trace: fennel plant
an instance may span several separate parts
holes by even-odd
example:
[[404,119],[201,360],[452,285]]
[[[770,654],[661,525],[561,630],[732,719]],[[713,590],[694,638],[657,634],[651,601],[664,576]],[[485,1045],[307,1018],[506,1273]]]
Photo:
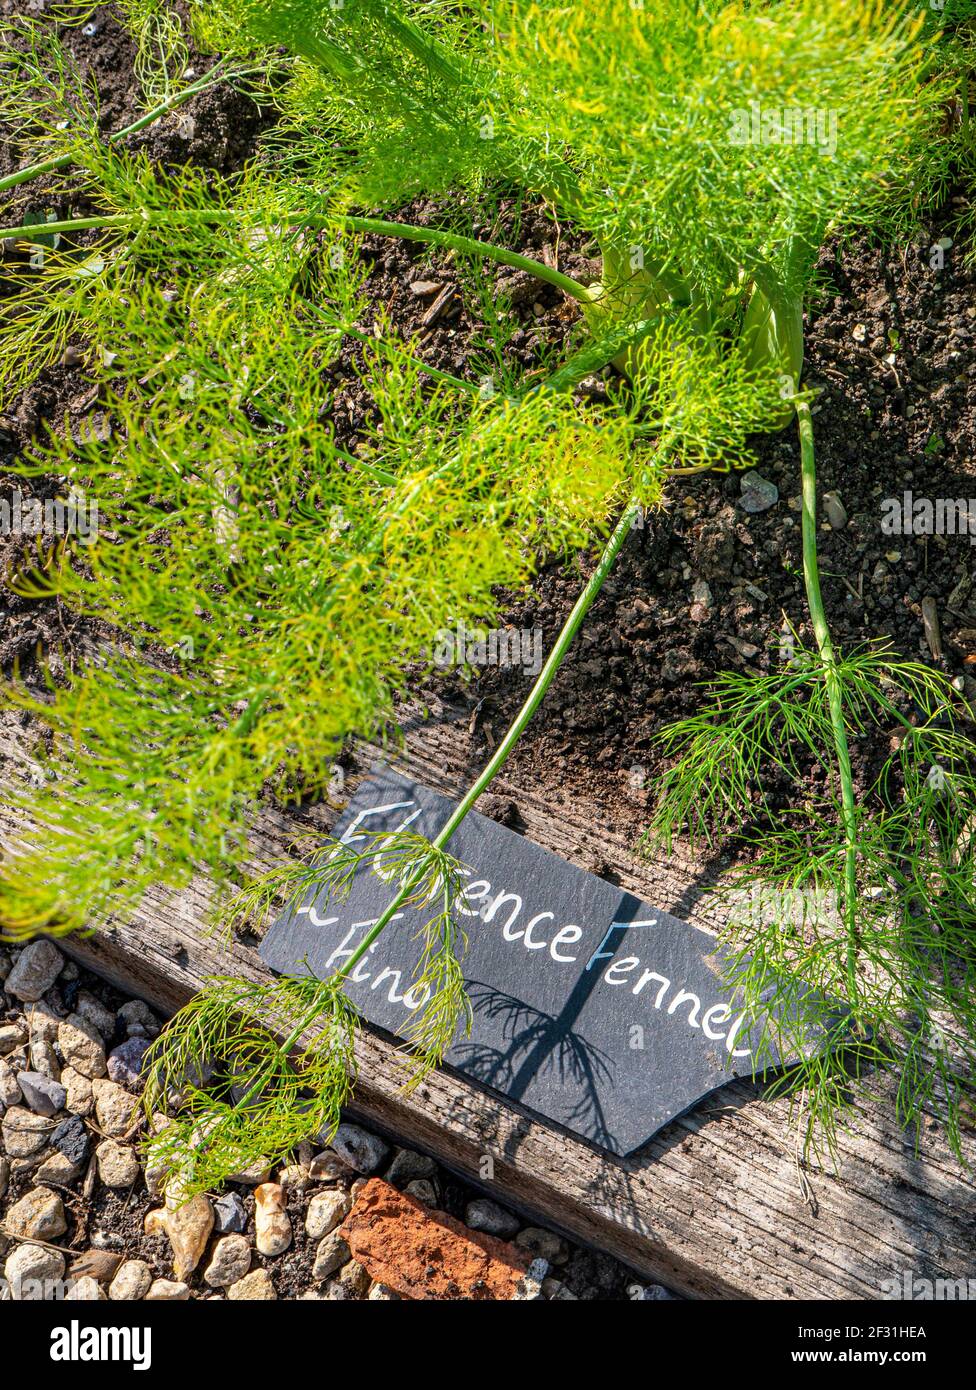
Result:
[[[9,935],[89,929],[137,903],[151,884],[179,886],[204,867],[222,893],[245,857],[248,808],[272,785],[283,798],[321,789],[345,738],[384,733],[406,663],[422,654],[438,627],[490,622],[498,587],[527,584],[542,556],[577,553],[610,533],[594,571],[512,729],[432,844],[404,843],[397,895],[360,952],[407,898],[431,907],[421,971],[436,988],[412,1030],[413,1077],[440,1059],[466,1013],[452,900],[451,836],[530,720],[627,535],[636,508],[662,505],[670,475],[747,464],[749,436],[799,419],[804,439],[804,497],[815,486],[802,369],[802,308],[823,238],[862,226],[897,233],[940,184],[950,153],[941,118],[949,82],[932,62],[918,5],[818,0],[683,0],[662,10],[609,0],[596,25],[587,6],[505,0],[433,5],[396,0],[202,0],[190,10],[193,45],[222,55],[200,82],[243,81],[279,114],[250,165],[232,175],[161,169],[98,132],[96,96],[43,20],[13,21],[3,115],[40,148],[5,184],[22,206],[43,175],[42,203],[0,230],[25,255],[0,322],[0,409],[79,336],[112,429],[94,439],[58,425],[19,464],[25,476],[55,476],[98,497],[104,532],[81,557],[68,544],[22,567],[20,592],[56,596],[115,631],[114,646],[55,681],[42,699],[14,681],[7,698],[53,730],[42,790],[26,783],[14,800],[36,829],[7,861],[0,886],[0,919]],[[333,1128],[351,1082],[353,1017],[338,976],[329,982],[217,983],[171,1023],[156,1046],[150,1100],[179,1091],[184,1109],[158,1136],[188,1192],[213,1185],[257,1156],[277,1160],[305,1135]],[[521,373],[500,354],[494,391],[434,369],[368,305],[358,239],[367,234],[426,242],[478,267],[489,261],[529,272],[580,306],[567,359],[544,376]],[[537,201],[593,239],[603,270],[592,285],[472,232],[477,212],[500,186]],[[849,913],[857,819],[844,776],[844,663],[834,655],[816,583],[816,553],[804,549],[815,636],[808,681],[839,767]],[[161,0],[131,0],[149,123],[194,93],[177,81],[186,39]],[[243,891],[230,915],[287,899],[298,881],[343,886],[353,865],[333,845]],[[333,422],[337,374],[351,370],[371,401],[372,417],[342,445]],[[581,410],[571,390],[585,376],[612,363],[622,372],[605,405]],[[406,224],[397,212],[418,194],[446,195],[437,226]],[[821,113],[837,144],[789,136],[784,112]],[[221,1094],[195,1081],[217,1056],[232,1088]],[[845,991],[857,1005],[858,945],[849,943]],[[672,825],[690,783],[675,774]]]

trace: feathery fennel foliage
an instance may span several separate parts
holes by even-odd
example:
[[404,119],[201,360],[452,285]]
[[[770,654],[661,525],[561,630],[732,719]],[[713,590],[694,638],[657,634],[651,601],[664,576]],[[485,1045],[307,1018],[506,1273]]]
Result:
[[37,21],[20,18],[0,23],[0,116],[10,148],[38,163],[46,158],[81,152],[98,137],[98,93],[85,80],[76,62],[60,41],[54,28]]
[[[730,976],[748,998],[795,1014],[802,1028],[824,1031],[839,1000],[848,1011],[835,1045],[782,1074],[774,1088],[791,1091],[808,1145],[833,1144],[837,1126],[850,1107],[852,1076],[869,1089],[887,1072],[895,1072],[898,1121],[919,1126],[927,1106],[943,1116],[950,1145],[959,1153],[962,1126],[971,1110],[976,1052],[976,776],[973,771],[973,715],[944,675],[878,644],[840,655],[829,649],[810,650],[794,639],[780,670],[768,675],[725,673],[712,682],[708,701],[696,714],[658,732],[655,740],[670,763],[661,780],[649,837],[669,848],[683,830],[695,841],[735,837],[754,855],[718,892],[726,908]],[[854,801],[847,743],[899,727],[895,748],[861,802]],[[785,780],[799,796],[799,804],[782,811],[769,794]],[[771,1025],[765,1043],[782,1051],[788,1042]],[[834,697],[844,733],[838,735]]]
[[[675,305],[691,309],[703,332],[722,332],[732,310],[758,361],[776,360],[796,385],[802,360],[802,297],[825,234],[859,225],[899,228],[943,177],[949,147],[939,125],[949,85],[932,72],[922,34],[925,16],[921,5],[809,0],[762,4],[685,1],[663,8],[613,0],[601,7],[598,24],[587,6],[508,0],[481,0],[463,7],[353,0],[336,9],[326,0],[293,0],[268,6],[257,0],[222,0],[197,7],[197,24],[221,47],[281,43],[299,58],[294,77],[281,93],[283,142],[273,147],[314,185],[339,141],[352,153],[351,184],[360,203],[391,206],[417,193],[479,188],[499,176],[550,200],[559,213],[596,237],[603,257],[603,278],[592,290],[591,323],[648,316]],[[799,139],[791,132],[796,114],[809,125]]]
[[189,58],[189,51],[181,18],[166,0],[118,0],[121,16],[136,39],[135,75],[146,101],[152,105],[167,100],[183,81]]
[[[404,890],[399,906],[433,910],[420,931],[421,950],[411,989],[428,1001],[414,1010],[405,1035],[416,1078],[440,1062],[460,1025],[466,1036],[470,1030],[471,1012],[460,967],[467,939],[454,919],[452,908],[462,889],[461,865],[451,856],[408,828],[393,835],[386,832],[360,832],[366,848],[358,848],[330,838],[296,844],[297,858],[290,858],[252,879],[231,897],[221,914],[220,925],[229,934],[238,926],[258,927],[273,913],[292,907],[307,906],[324,892],[336,903],[346,899],[357,873],[365,869]],[[337,978],[346,978],[356,963],[350,959],[337,973]]]
[[321,1133],[326,1142],[340,1123],[341,1107],[350,1097],[356,1073],[354,1041],[358,1015],[337,981],[299,977],[258,984],[226,976],[215,979],[185,1007],[147,1054],[145,1103],[151,1119],[145,1147],[148,1163],[166,1173],[167,1196],[185,1201],[198,1192],[219,1189],[230,1174],[246,1171],[260,1154],[273,1159],[286,1154],[310,1134]]
[[[153,880],[181,882],[201,863],[223,877],[242,831],[245,804],[270,779],[308,791],[327,780],[330,762],[349,733],[379,734],[406,662],[421,656],[437,628],[460,620],[472,626],[492,611],[494,586],[526,581],[535,555],[583,546],[633,479],[632,418],[623,410],[583,419],[567,395],[535,390],[519,401],[457,393],[438,383],[422,389],[413,355],[392,345],[363,354],[358,371],[376,411],[355,457],[336,447],[329,415],[335,392],[325,373],[343,344],[343,326],[358,315],[360,270],[351,246],[336,270],[299,236],[275,230],[202,234],[191,226],[178,246],[173,225],[167,245],[155,248],[156,275],[133,282],[106,245],[100,274],[85,282],[78,321],[97,352],[117,343],[107,395],[113,436],[76,442],[71,431],[34,451],[24,471],[64,475],[100,503],[100,535],[79,562],[70,555],[18,582],[24,593],[56,592],[77,610],[110,623],[125,638],[126,651],[75,671],[50,705],[13,689],[10,696],[52,724],[61,752],[74,746],[70,777],[53,780],[49,798],[23,794],[49,829],[36,855],[12,860],[0,897],[7,930],[68,929],[105,917],[114,878],[127,880],[115,905],[135,901]],[[315,259],[315,312],[307,308],[295,284]],[[174,256],[191,258],[195,276],[165,290]],[[146,663],[148,645],[176,659]],[[194,188],[181,180],[183,206],[192,209]],[[644,495],[653,504],[657,485],[648,471]],[[53,281],[60,273],[59,256],[43,272]]]
[[[668,473],[745,464],[748,434],[780,427],[799,407],[802,300],[824,235],[862,224],[896,230],[944,175],[948,153],[940,122],[950,81],[930,64],[917,5],[780,0],[767,4],[681,0],[664,10],[608,0],[596,25],[585,5],[482,0],[460,6],[393,0],[202,0],[190,8],[191,41],[271,76],[280,119],[250,166],[234,176],[164,171],[98,136],[95,101],[47,30],[30,26],[27,58],[14,58],[4,118],[41,141],[33,148],[92,212],[45,226],[46,244],[24,219],[5,230],[27,253],[0,322],[0,407],[54,360],[68,336],[80,336],[110,429],[85,435],[65,420],[21,464],[25,475],[55,475],[99,500],[101,533],[81,554],[68,543],[22,566],[21,592],[57,596],[114,630],[112,650],[55,681],[44,699],[15,683],[7,697],[52,728],[41,790],[25,782],[18,801],[36,831],[3,868],[0,919],[8,935],[85,928],[135,904],[152,883],[177,887],[205,867],[221,887],[241,858],[249,807],[271,784],[284,796],[320,788],[345,737],[382,733],[406,662],[421,656],[438,627],[490,621],[496,587],[528,583],[539,558],[589,546],[623,505],[659,506]],[[219,982],[174,1020],[156,1047],[151,1104],[174,1089],[183,1097],[179,1118],[152,1139],[188,1194],[333,1125],[350,1086],[356,1018],[334,981]],[[416,238],[532,271],[583,306],[572,356],[544,381],[502,369],[490,394],[427,371],[381,315],[369,324],[356,232]],[[434,988],[413,1035],[414,1077],[438,1060],[467,1013],[452,906],[458,873],[443,846],[529,719],[626,535],[626,511],[532,696],[480,780],[433,843],[400,845],[396,899],[429,905],[419,977]],[[500,184],[543,201],[596,240],[603,272],[593,287],[469,236],[479,200]],[[184,49],[164,0],[126,0],[149,99],[167,101]],[[332,846],[244,892],[237,914],[299,891],[342,890],[350,857]],[[612,361],[632,378],[604,407],[581,412],[568,391],[583,375]],[[438,228],[406,228],[358,215],[450,191]],[[333,424],[338,383],[350,372],[370,403],[366,424],[341,448]],[[820,674],[807,685],[817,738],[836,733],[837,672],[826,682]],[[825,137],[788,137],[787,112],[821,115]],[[225,1079],[223,1095],[198,1082],[214,1062]],[[854,826],[843,806],[847,857]]]

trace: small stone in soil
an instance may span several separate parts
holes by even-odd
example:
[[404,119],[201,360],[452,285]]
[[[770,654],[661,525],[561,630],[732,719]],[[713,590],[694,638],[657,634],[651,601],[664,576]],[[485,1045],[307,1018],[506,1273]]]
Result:
[[89,1137],[85,1126],[80,1118],[73,1116],[65,1120],[54,1129],[50,1137],[51,1145],[74,1164],[81,1165],[86,1160],[89,1150]]
[[52,1242],[65,1233],[67,1226],[62,1200],[58,1195],[46,1188],[40,1187],[30,1191],[7,1211],[4,1223],[9,1233],[19,1239]]
[[246,1237],[240,1234],[232,1234],[223,1237],[216,1242],[211,1260],[204,1274],[205,1281],[211,1288],[224,1288],[237,1283],[248,1274],[251,1263],[251,1247]]
[[753,643],[744,640],[732,634],[720,634],[737,652],[744,660],[750,660],[759,655],[761,649]]
[[779,492],[776,484],[766,479],[756,470],[750,470],[740,475],[740,504],[747,513],[756,514],[767,511],[779,501]]
[[30,1043],[30,1066],[28,1070],[40,1073],[56,1082],[60,1079],[61,1068],[53,1045],[49,1041],[37,1038]]
[[338,1231],[334,1231],[321,1241],[316,1253],[312,1277],[317,1283],[328,1278],[351,1258],[348,1244]]
[[713,598],[709,585],[704,580],[698,580],[692,587],[692,602],[689,613],[691,620],[697,622],[706,622],[712,608]]
[[136,1182],[140,1173],[140,1167],[136,1156],[132,1149],[112,1139],[108,1139],[99,1144],[96,1150],[98,1173],[105,1186],[115,1189],[127,1188]]
[[114,1082],[105,1078],[96,1078],[92,1084],[96,1115],[100,1131],[106,1136],[112,1138],[119,1138],[125,1135],[132,1126],[135,1114],[139,1103],[138,1098]]
[[19,1104],[23,1098],[22,1094],[16,1080],[14,1072],[6,1062],[0,1060],[0,1106],[7,1108]]
[[531,1256],[545,1259],[550,1265],[565,1263],[569,1253],[567,1242],[555,1233],[542,1228],[527,1227],[519,1233],[515,1240],[515,1245]]
[[247,1218],[243,1203],[238,1193],[225,1193],[213,1203],[215,1222],[215,1230],[220,1234],[242,1233],[246,1229]]
[[436,1174],[436,1163],[427,1156],[408,1149],[398,1149],[385,1176],[387,1181],[395,1186],[416,1179],[428,1179]]
[[252,1272],[236,1283],[230,1286],[227,1292],[228,1299],[235,1301],[271,1301],[277,1298],[271,1277],[267,1270],[259,1269]]
[[17,1074],[17,1082],[28,1105],[36,1114],[50,1118],[54,1116],[64,1107],[66,1100],[66,1092],[64,1086],[41,1073],[24,1071]]
[[437,1207],[437,1193],[432,1183],[427,1179],[415,1179],[407,1183],[404,1192],[427,1207]]
[[534,1301],[542,1298],[542,1285],[547,1275],[549,1266],[545,1259],[534,1259],[518,1284],[512,1297],[516,1301]]
[[46,1000],[41,1000],[32,1005],[27,1012],[27,1021],[32,1042],[39,1041],[50,1044],[57,1043],[58,1029],[61,1019],[50,1006]]
[[340,1124],[332,1141],[332,1147],[345,1162],[359,1173],[366,1174],[373,1173],[384,1161],[388,1152],[388,1147],[381,1139],[356,1125],[348,1124]]
[[278,1181],[287,1194],[295,1193],[300,1194],[304,1193],[311,1184],[312,1180],[306,1168],[299,1163],[294,1163],[280,1170],[278,1177]]
[[12,1299],[16,1301],[43,1301],[46,1295],[53,1299],[52,1287],[64,1278],[65,1262],[62,1252],[31,1244],[22,1244],[17,1246],[6,1262],[4,1273]]
[[61,1022],[58,1029],[58,1043],[65,1061],[81,1074],[91,1079],[104,1076],[106,1071],[106,1059],[102,1039],[94,1025],[78,1014],[72,1014],[69,1018]]
[[178,1279],[183,1279],[194,1271],[201,1260],[214,1225],[214,1214],[211,1202],[204,1194],[197,1194],[188,1201],[166,1207],[165,1227],[174,1255],[174,1273]]
[[263,1157],[253,1163],[247,1168],[239,1172],[228,1176],[227,1181],[256,1187],[268,1181],[270,1174],[270,1165]]
[[370,1286],[371,1280],[367,1270],[355,1260],[350,1260],[341,1269],[336,1283],[330,1291],[330,1296],[352,1301],[363,1298]]
[[150,1038],[157,1036],[160,1030],[159,1022],[148,1006],[141,1000],[132,1000],[123,1005],[118,1012],[118,1016],[125,1024],[130,1036],[144,1036]]
[[96,1229],[92,1234],[91,1239],[93,1248],[103,1250],[115,1252],[124,1250],[125,1244],[123,1236],[115,1231]]
[[930,595],[922,599],[921,610],[925,638],[934,660],[939,661],[943,655],[943,650],[937,600]]
[[280,1184],[268,1182],[260,1185],[255,1190],[255,1219],[256,1247],[261,1254],[270,1257],[283,1253],[291,1244],[293,1233],[290,1219],[286,1209],[286,1196]]
[[110,1039],[115,1032],[116,1016],[101,1003],[90,991],[82,989],[78,995],[76,1005],[76,1012],[90,1022],[103,1039]]
[[466,1224],[473,1229],[503,1239],[510,1239],[519,1231],[520,1223],[512,1214],[495,1203],[487,1199],[476,1199],[468,1204],[465,1213]]
[[24,1002],[34,1002],[40,999],[54,983],[61,971],[64,961],[63,956],[51,942],[41,939],[25,947],[5,982],[5,991]]
[[149,1037],[133,1036],[110,1053],[107,1060],[108,1075],[112,1081],[133,1091],[137,1090],[140,1085],[143,1060],[150,1045]]
[[34,1173],[35,1181],[39,1183],[49,1183],[57,1186],[68,1187],[72,1185],[81,1174],[81,1167],[73,1163],[60,1152],[53,1149],[40,1165],[36,1168]]
[[838,492],[830,491],[823,494],[823,507],[832,530],[842,530],[847,526],[848,516]]
[[45,1147],[50,1125],[48,1120],[23,1107],[13,1106],[6,1112],[0,1125],[4,1149],[10,1158],[27,1158],[37,1153]]
[[336,1181],[349,1178],[353,1171],[345,1161],[332,1151],[327,1150],[320,1153],[311,1159],[309,1166],[310,1177],[317,1181]]
[[344,1191],[333,1189],[312,1197],[307,1211],[305,1225],[306,1232],[312,1239],[319,1240],[334,1230],[351,1209],[351,1199]]
[[109,1289],[109,1299],[115,1301],[131,1301],[142,1300],[151,1287],[152,1281],[152,1274],[149,1266],[141,1260],[130,1260],[123,1264],[113,1280]]
[[145,1301],[187,1301],[190,1297],[190,1292],[188,1287],[185,1283],[163,1279],[155,1279],[145,1296]]
[[68,1292],[65,1296],[66,1301],[104,1301],[106,1296],[95,1279],[90,1276],[83,1276],[72,1283]]
[[20,1023],[0,1025],[0,1056],[8,1054],[27,1042],[27,1032]]

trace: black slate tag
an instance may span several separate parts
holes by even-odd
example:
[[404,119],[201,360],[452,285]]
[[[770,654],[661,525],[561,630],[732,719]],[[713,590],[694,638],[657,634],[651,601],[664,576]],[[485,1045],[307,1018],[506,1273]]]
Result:
[[[464,968],[474,1015],[471,1037],[457,1038],[446,1059],[460,1071],[615,1153],[631,1153],[663,1126],[735,1076],[751,1075],[771,1063],[768,1047],[760,1052],[764,1023],[747,1019],[723,977],[723,959],[712,936],[575,867],[517,834],[473,811],[452,839],[448,850],[466,866],[467,889],[456,910],[469,939]],[[279,973],[327,976],[339,968],[392,898],[396,886],[363,869],[343,903],[312,895],[274,922],[260,949],[264,961]],[[348,979],[348,994],[369,1022],[402,1036],[419,998],[409,992],[419,952],[414,937],[426,919],[418,909],[407,908],[391,922]],[[409,827],[432,839],[448,817],[452,802],[382,766],[375,767],[336,826],[336,838],[356,844],[357,832]]]

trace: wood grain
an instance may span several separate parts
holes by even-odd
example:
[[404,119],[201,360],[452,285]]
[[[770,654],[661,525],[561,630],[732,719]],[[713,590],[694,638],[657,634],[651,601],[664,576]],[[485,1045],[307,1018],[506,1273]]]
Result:
[[[878,1299],[885,1283],[908,1269],[921,1278],[976,1278],[976,1183],[947,1149],[940,1125],[931,1118],[918,1147],[893,1123],[890,1095],[856,1103],[851,1130],[840,1137],[837,1169],[800,1170],[785,1102],[765,1099],[754,1084],[734,1082],[662,1132],[643,1152],[625,1161],[608,1156],[449,1071],[437,1072],[413,1095],[404,1095],[395,1050],[388,1040],[366,1031],[359,1047],[360,1078],[353,1110],[364,1122],[402,1143],[418,1145],[510,1207],[596,1246],[688,1295],[709,1298]],[[211,974],[267,975],[253,944],[223,945],[205,932],[209,887],[202,878],[177,896],[151,893],[132,920],[63,944],[76,959],[167,1013],[179,1007]],[[586,869],[598,864],[620,885],[703,927],[716,926],[703,894],[714,873],[682,855],[651,861],[635,857],[619,829],[588,805],[544,800],[510,770],[492,789],[515,801],[529,837]],[[405,748],[389,759],[401,770],[448,794],[458,793],[482,758],[464,723],[415,719],[408,728]],[[297,831],[329,828],[339,811],[321,803],[292,814],[265,808],[254,825],[253,867],[278,858]],[[15,718],[0,719],[0,753],[9,768],[25,759],[25,735]],[[0,832],[7,845],[17,833],[8,813],[0,812]],[[359,749],[359,768],[365,771],[377,750]],[[489,1160],[494,1174],[483,1182]]]

